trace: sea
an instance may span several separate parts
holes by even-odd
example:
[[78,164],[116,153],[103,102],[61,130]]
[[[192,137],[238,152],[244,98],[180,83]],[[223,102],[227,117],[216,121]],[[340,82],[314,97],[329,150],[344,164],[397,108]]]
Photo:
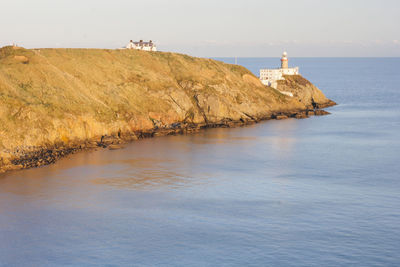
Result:
[[[0,175],[0,266],[400,266],[400,58],[290,58],[290,66],[300,66],[300,73],[321,89],[327,97],[339,104],[327,109],[331,115],[263,122],[245,127],[210,129],[194,134],[161,137],[136,141],[119,150],[104,149],[72,155],[50,166],[13,172]],[[279,58],[238,58],[238,63],[258,75],[259,69],[279,66]],[[235,58],[216,58],[225,62],[234,63]]]

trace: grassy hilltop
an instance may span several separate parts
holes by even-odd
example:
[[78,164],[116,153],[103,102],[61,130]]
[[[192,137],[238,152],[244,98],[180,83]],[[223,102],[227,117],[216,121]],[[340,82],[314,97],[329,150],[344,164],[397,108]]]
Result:
[[11,47],[0,48],[0,166],[9,164],[14,157],[21,157],[22,152],[80,143],[90,140],[96,140],[105,135],[112,135],[167,128],[177,123],[188,124],[210,124],[231,121],[245,121],[266,118],[274,113],[309,109],[315,103],[322,105],[330,103],[321,92],[310,84],[299,84],[306,94],[297,90],[294,98],[286,97],[274,89],[263,86],[255,76],[243,67],[224,63],[209,59],[196,58],[180,54],[131,50],[75,49],[37,49],[33,50]]

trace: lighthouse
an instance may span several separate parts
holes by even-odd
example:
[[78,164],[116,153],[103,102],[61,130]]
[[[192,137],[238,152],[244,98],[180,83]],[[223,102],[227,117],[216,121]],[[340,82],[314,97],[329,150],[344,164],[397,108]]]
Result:
[[281,60],[281,69],[288,69],[288,63],[287,52],[283,52]]
[[281,60],[281,68],[271,69],[260,69],[260,78],[261,82],[265,85],[270,86],[276,89],[278,85],[277,81],[281,80],[285,80],[284,76],[287,75],[299,75],[299,69],[298,67],[290,68],[288,67],[288,63],[287,52],[283,52]]

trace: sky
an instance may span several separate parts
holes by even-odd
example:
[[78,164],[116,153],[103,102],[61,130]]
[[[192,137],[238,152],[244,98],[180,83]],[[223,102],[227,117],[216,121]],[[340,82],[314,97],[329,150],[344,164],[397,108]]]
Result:
[[215,0],[64,0],[0,0],[0,47],[14,43],[27,48],[61,47],[84,48],[118,48],[126,45],[131,40],[153,40],[161,51],[170,51],[205,57],[279,57],[283,50],[287,50],[290,56],[299,57],[400,57],[400,0]]

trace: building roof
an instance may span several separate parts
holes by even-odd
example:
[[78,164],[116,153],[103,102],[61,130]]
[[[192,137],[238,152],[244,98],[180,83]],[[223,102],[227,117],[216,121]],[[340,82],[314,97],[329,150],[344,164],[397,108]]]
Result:
[[141,46],[154,46],[156,45],[152,42],[132,42],[136,45]]

